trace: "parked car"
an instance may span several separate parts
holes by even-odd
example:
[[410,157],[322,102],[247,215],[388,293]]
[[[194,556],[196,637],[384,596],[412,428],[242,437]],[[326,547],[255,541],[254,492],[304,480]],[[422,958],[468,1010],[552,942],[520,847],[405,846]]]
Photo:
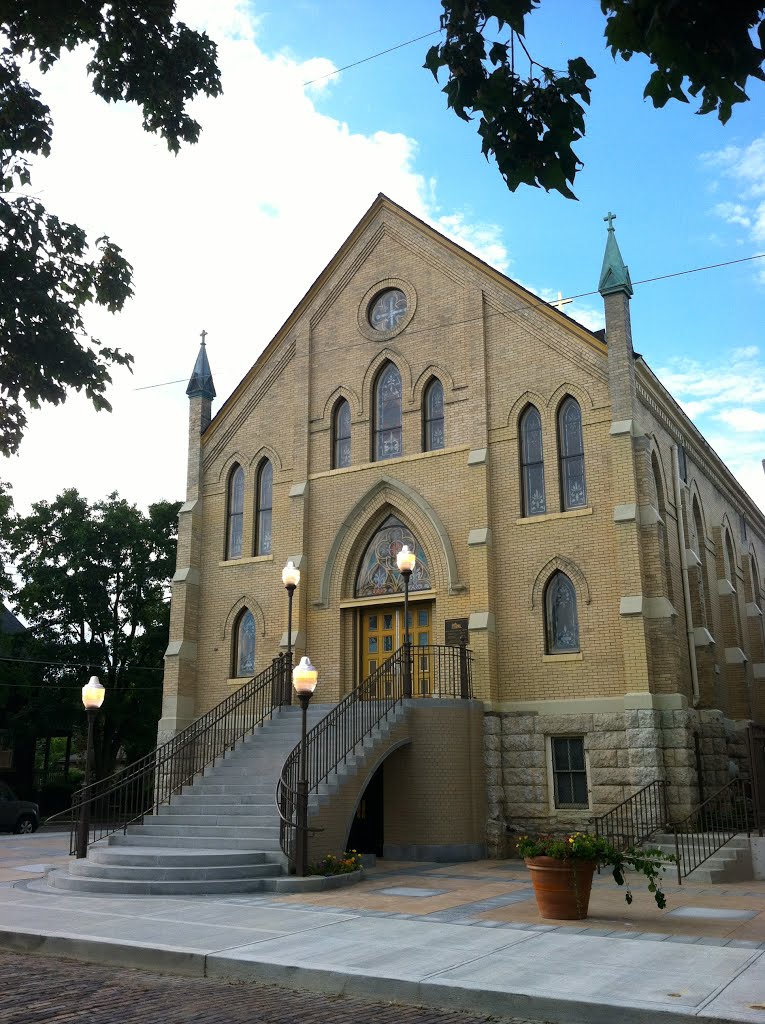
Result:
[[39,826],[40,817],[38,804],[29,801],[17,799],[12,789],[5,782],[0,782],[0,831],[11,831],[15,833],[30,834],[36,831]]

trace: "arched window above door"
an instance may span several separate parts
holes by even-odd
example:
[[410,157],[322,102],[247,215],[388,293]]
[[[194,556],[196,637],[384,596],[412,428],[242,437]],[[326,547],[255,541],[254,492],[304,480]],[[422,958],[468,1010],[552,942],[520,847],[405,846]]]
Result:
[[410,592],[432,589],[428,562],[424,552],[409,529],[397,518],[391,515],[382,524],[372,538],[362,557],[356,581],[355,597],[373,597],[404,592],[404,581],[397,568],[396,556],[404,544],[416,552],[417,562],[409,583]]

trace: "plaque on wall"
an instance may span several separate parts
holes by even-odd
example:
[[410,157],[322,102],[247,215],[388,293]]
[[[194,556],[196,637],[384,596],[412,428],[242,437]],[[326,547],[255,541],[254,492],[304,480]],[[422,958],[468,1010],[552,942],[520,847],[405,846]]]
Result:
[[461,643],[467,644],[468,640],[468,617],[462,618],[453,618],[445,620],[445,644],[455,646]]

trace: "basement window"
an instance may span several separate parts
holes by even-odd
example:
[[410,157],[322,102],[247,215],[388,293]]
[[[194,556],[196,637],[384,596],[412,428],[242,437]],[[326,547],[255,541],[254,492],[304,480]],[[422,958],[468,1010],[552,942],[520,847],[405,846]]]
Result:
[[554,789],[555,808],[589,808],[588,787],[583,737],[551,737],[551,752]]

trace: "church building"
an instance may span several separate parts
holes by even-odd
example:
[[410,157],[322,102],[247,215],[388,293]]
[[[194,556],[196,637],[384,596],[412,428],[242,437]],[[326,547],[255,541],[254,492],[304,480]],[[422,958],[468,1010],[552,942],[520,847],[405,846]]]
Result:
[[[765,721],[764,605],[765,517],[633,347],[630,322],[631,282],[609,217],[599,288],[605,307],[605,331],[591,332],[381,194],[213,418],[214,387],[204,341],[188,388],[190,402],[187,495],[181,513],[159,741],[169,739],[262,671],[290,644],[296,658],[308,655],[320,674],[314,703],[334,706],[350,694],[373,700],[363,681],[376,678],[405,642],[404,583],[395,558],[405,543],[417,555],[407,592],[412,659],[406,726],[391,725],[391,742],[360,768],[325,815],[317,846],[341,851],[351,835],[363,835],[384,856],[437,859],[504,855],[512,831],[575,829],[657,779],[666,784],[669,817],[675,821],[728,780],[732,762],[744,765],[746,724]],[[282,569],[290,559],[300,571],[289,638]],[[357,828],[364,817],[375,819],[367,834]]]

